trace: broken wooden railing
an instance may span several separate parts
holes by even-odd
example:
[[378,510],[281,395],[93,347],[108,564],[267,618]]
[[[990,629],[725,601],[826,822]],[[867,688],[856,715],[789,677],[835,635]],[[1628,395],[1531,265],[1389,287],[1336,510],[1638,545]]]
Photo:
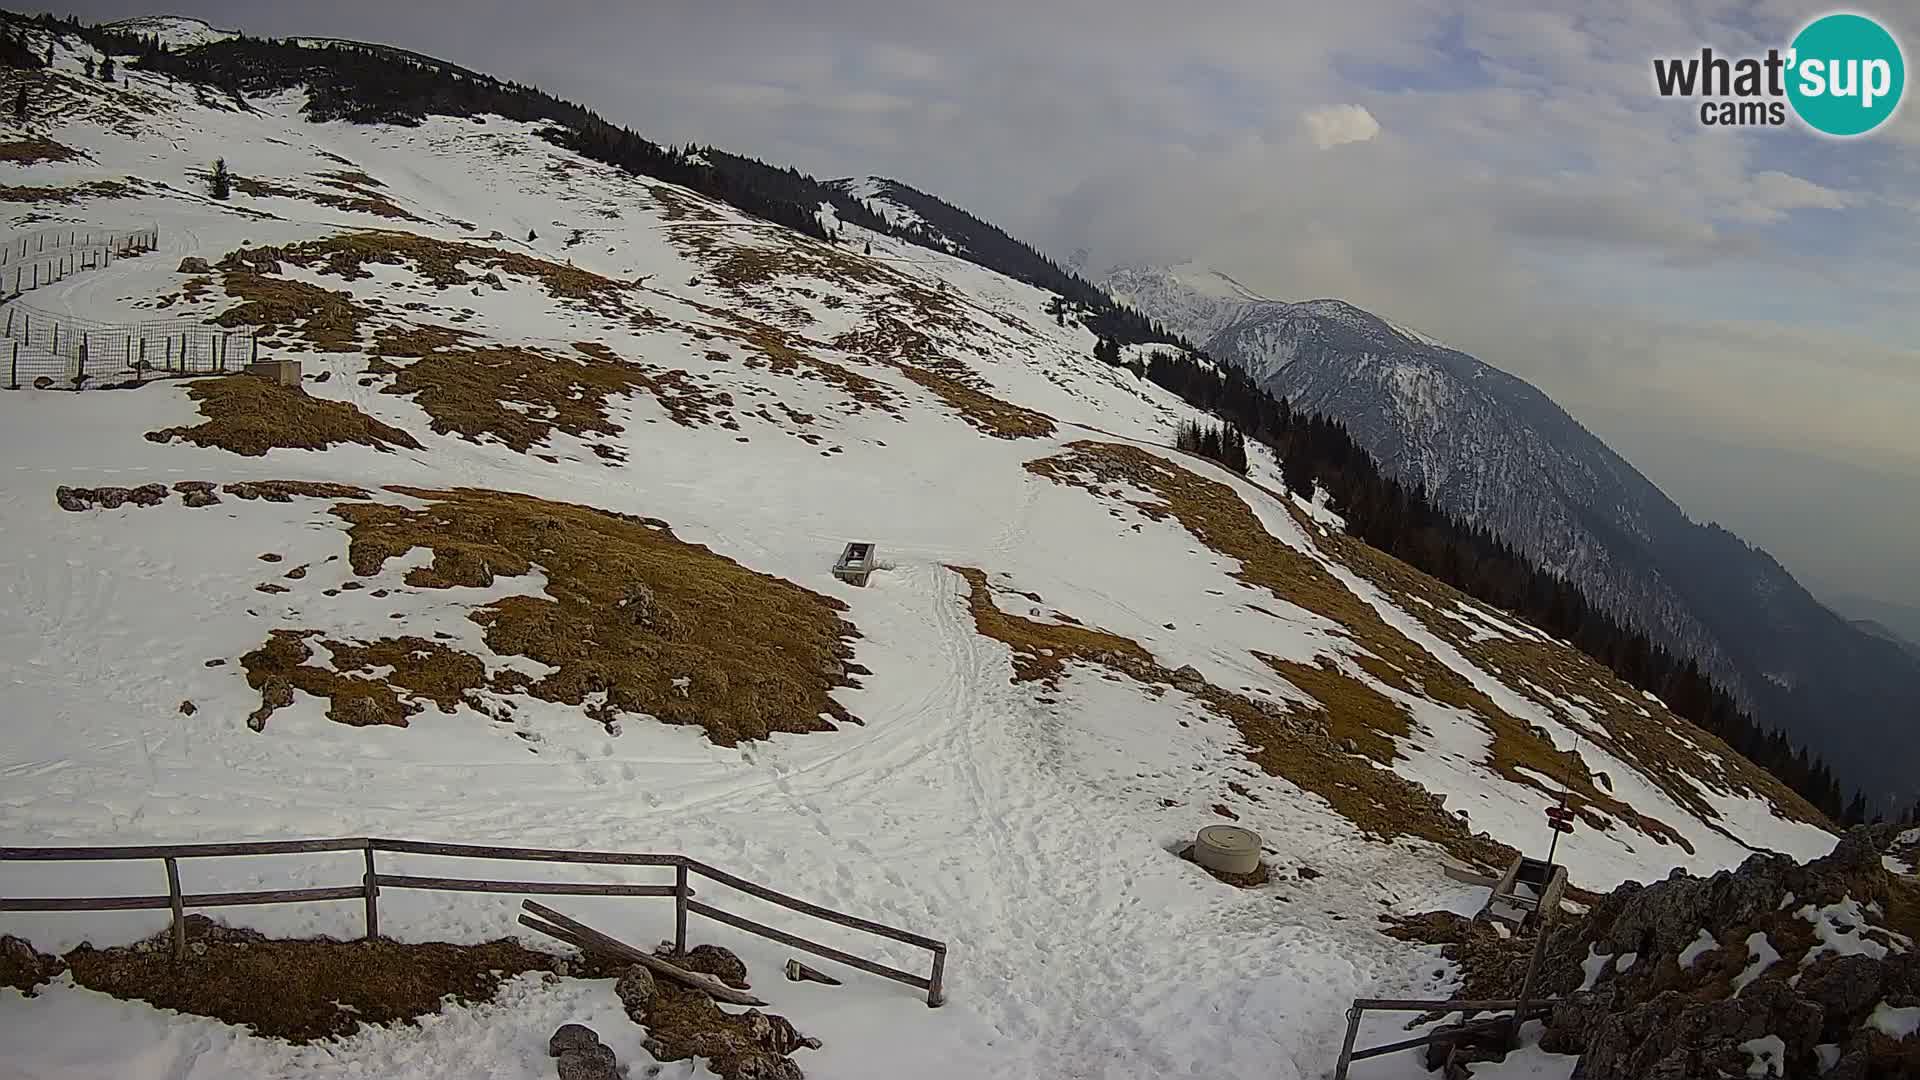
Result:
[[[1437,1039],[1482,1033],[1512,1032],[1517,1022],[1538,1018],[1552,1011],[1553,1001],[1524,1002],[1519,1000],[1418,1000],[1357,998],[1347,1012],[1347,1026],[1342,1049],[1333,1074],[1333,1080],[1347,1080],[1349,1068],[1355,1062],[1387,1054],[1426,1046]],[[1362,1015],[1368,1011],[1390,1011],[1434,1013],[1508,1012],[1512,1014],[1434,1029],[1400,1041],[1359,1049],[1355,1047]]]
[[[186,951],[184,915],[187,909],[357,899],[364,901],[367,938],[379,937],[378,899],[383,888],[518,894],[672,898],[675,902],[675,945],[679,954],[687,951],[687,920],[690,913],[926,992],[928,1006],[942,1005],[946,944],[928,937],[810,903],[725,872],[681,854],[667,854],[525,848],[371,838],[327,839],[105,847],[0,847],[0,863],[130,860],[159,860],[165,865],[167,893],[94,897],[0,897],[0,912],[170,910],[174,952],[182,958]],[[181,888],[178,861],[188,859],[362,851],[365,871],[357,885],[234,892],[186,893]],[[930,951],[931,969],[924,977],[783,931],[696,899],[689,879],[695,875],[799,914]],[[603,882],[525,881],[384,874],[377,870],[375,852],[477,859],[588,865],[672,867],[674,883],[657,885]]]

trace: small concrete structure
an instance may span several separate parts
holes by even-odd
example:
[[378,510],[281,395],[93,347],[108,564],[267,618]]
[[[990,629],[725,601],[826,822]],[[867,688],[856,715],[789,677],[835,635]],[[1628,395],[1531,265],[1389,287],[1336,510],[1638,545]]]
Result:
[[1262,848],[1260,837],[1253,831],[1235,826],[1211,825],[1199,829],[1193,851],[1194,861],[1207,869],[1226,874],[1250,874],[1259,869]]
[[875,545],[869,542],[849,542],[831,571],[837,578],[858,586],[866,585],[869,577],[876,567],[877,555]]
[[302,380],[301,363],[298,359],[270,359],[249,363],[244,370],[246,374],[269,379],[283,386],[299,386]]
[[1516,929],[1529,927],[1539,912],[1557,909],[1566,888],[1567,872],[1566,867],[1519,855],[1492,889],[1486,905],[1480,913],[1481,917],[1501,922]]

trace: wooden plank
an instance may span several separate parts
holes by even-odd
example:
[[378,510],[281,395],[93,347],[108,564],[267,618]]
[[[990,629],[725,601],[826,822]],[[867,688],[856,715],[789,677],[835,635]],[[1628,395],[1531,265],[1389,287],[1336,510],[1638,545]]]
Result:
[[379,892],[379,877],[376,870],[373,847],[370,840],[364,849],[364,860],[363,893],[365,905],[366,940],[372,941],[378,938],[378,921],[377,900]]
[[526,861],[565,862],[585,864],[641,865],[674,866],[681,862],[682,856],[669,854],[558,850],[381,839],[368,841],[375,849],[393,852],[475,858]]
[[178,870],[177,860],[173,858],[166,858],[165,863],[169,886],[170,905],[172,910],[172,935],[176,961],[184,961],[186,952],[183,897]]
[[724,872],[695,860],[688,859],[687,865],[689,869],[710,879],[767,901],[844,926],[931,950],[945,950],[945,943],[924,936],[846,914],[795,898]]
[[[1349,1061],[1359,1061],[1429,1044],[1436,1038],[1464,1034],[1475,1034],[1508,1026],[1513,1023],[1514,1017],[1509,1015],[1436,1029],[1420,1036],[1351,1052]],[[1533,1019],[1551,1012],[1551,1009],[1529,1008],[1527,1019]]]
[[1445,1011],[1504,1011],[1514,1009],[1518,1004],[1518,1000],[1465,1000],[1376,999],[1362,998],[1353,1001],[1353,1007],[1366,1010],[1383,1011]]
[[767,1003],[746,992],[734,989],[709,976],[688,971],[593,929],[543,905],[529,900],[523,902],[523,909],[539,918],[531,920],[521,917],[522,924],[545,933],[541,918],[570,934],[572,943],[647,967],[650,971],[707,993],[717,1000],[740,1005],[759,1006]]
[[9,912],[81,911],[168,909],[172,907],[172,898],[164,895],[154,896],[0,898],[0,911]]
[[933,987],[929,979],[922,977],[847,953],[750,920],[693,900],[687,905],[690,911],[760,936],[834,960],[845,965],[924,990],[929,990]]
[[364,886],[355,886],[199,894],[189,894],[183,897],[184,907],[216,907],[352,899],[361,899],[364,895]]
[[684,861],[676,866],[675,897],[675,947],[676,953],[683,955],[687,952],[687,926],[688,902],[692,893],[688,881],[688,868]]
[[0,861],[86,861],[155,858],[180,858],[301,853],[362,850],[368,842],[364,839],[343,838],[332,839],[203,844],[102,847],[0,847]]
[[929,1008],[938,1008],[945,1002],[943,981],[946,956],[946,949],[942,949],[934,951],[927,1001]]
[[678,892],[674,886],[612,883],[577,882],[535,882],[445,878],[379,874],[375,879],[377,886],[400,888],[440,890],[462,892],[519,893],[554,895],[587,895],[672,898]]

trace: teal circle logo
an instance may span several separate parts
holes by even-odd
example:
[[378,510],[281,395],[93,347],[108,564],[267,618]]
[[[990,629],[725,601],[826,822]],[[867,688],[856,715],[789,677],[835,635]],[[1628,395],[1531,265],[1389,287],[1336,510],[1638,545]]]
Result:
[[1812,128],[1829,136],[1852,137],[1872,131],[1890,118],[1898,108],[1905,86],[1904,57],[1894,36],[1872,19],[1849,12],[1823,16],[1804,27],[1791,43],[1790,72],[1787,93],[1795,113]]

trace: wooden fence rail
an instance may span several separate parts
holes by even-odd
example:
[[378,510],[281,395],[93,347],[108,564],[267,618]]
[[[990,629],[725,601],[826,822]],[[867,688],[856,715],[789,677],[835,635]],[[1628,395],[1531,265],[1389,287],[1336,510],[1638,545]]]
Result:
[[[0,862],[106,861],[152,859],[165,863],[167,894],[100,897],[0,897],[0,912],[170,910],[175,956],[185,956],[184,914],[190,908],[363,899],[368,938],[378,937],[378,897],[383,888],[464,892],[666,898],[675,900],[675,946],[683,954],[687,948],[686,918],[691,913],[925,991],[928,1005],[936,1007],[944,1001],[943,982],[947,945],[932,938],[826,908],[779,892],[679,854],[521,848],[372,838],[338,838],[260,842],[96,847],[0,847]],[[222,893],[185,893],[180,886],[179,859],[362,851],[365,869],[357,885]],[[837,925],[928,950],[932,956],[930,974],[923,976],[860,957],[693,899],[690,877],[694,874],[775,905]],[[672,867],[676,873],[673,885],[578,882],[542,882],[384,874],[377,871],[375,852],[548,863]]]

